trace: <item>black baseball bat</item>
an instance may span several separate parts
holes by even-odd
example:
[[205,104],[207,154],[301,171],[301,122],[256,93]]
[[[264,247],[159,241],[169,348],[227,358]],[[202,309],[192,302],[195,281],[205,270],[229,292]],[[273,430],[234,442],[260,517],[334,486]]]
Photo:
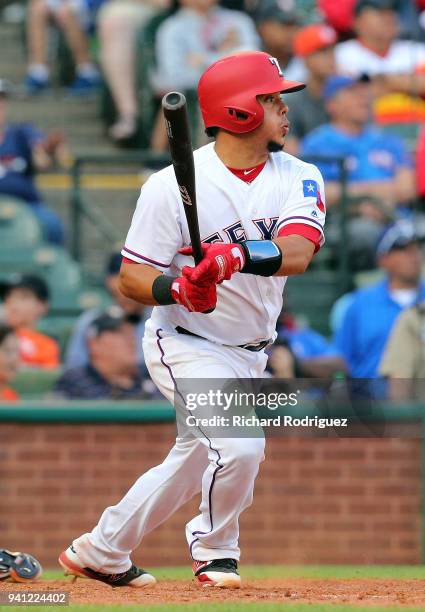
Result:
[[199,263],[203,258],[200,236],[197,209],[195,185],[195,171],[187,109],[186,97],[180,92],[169,92],[162,98],[162,107],[164,115],[172,162],[188,225],[195,264]]

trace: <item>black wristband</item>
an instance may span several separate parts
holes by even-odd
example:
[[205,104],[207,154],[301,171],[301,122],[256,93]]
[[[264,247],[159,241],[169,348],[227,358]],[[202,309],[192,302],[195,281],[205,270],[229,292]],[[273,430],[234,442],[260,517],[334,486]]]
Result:
[[243,249],[245,256],[245,264],[240,272],[268,277],[274,275],[281,267],[283,256],[282,252],[278,245],[270,240],[249,240],[238,243]]
[[168,276],[162,274],[154,279],[152,286],[152,293],[153,297],[159,305],[170,305],[176,303],[172,296],[171,292],[171,288],[173,281],[178,277]]

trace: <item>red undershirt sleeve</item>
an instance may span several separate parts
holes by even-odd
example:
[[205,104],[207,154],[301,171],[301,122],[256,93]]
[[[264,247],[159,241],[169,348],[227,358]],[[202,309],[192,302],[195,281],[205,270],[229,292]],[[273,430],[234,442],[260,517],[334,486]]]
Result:
[[320,249],[321,231],[313,227],[299,223],[291,223],[281,228],[278,233],[278,237],[292,235],[296,234],[304,237],[314,243],[315,247],[315,253],[317,253]]

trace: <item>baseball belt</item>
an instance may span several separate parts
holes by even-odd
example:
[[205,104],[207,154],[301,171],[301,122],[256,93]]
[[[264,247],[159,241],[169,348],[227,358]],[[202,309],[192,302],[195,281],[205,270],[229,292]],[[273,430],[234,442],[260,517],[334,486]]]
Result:
[[[252,352],[258,352],[262,350],[273,341],[270,339],[258,342],[254,343],[248,343],[241,345],[236,345],[235,348],[242,348]],[[179,334],[182,334],[192,336],[206,340],[206,339],[201,336],[190,331],[178,325],[175,329]],[[226,346],[232,346],[230,345],[223,345]]]

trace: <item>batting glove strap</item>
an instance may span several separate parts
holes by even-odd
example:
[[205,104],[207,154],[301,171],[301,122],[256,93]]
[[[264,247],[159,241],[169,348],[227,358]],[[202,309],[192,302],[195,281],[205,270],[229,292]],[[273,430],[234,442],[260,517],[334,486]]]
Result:
[[283,255],[281,250],[277,244],[269,240],[265,241],[257,240],[248,240],[239,243],[243,250],[245,257],[245,263],[241,271],[243,273],[258,275],[267,277],[272,276],[279,270],[282,264]]

